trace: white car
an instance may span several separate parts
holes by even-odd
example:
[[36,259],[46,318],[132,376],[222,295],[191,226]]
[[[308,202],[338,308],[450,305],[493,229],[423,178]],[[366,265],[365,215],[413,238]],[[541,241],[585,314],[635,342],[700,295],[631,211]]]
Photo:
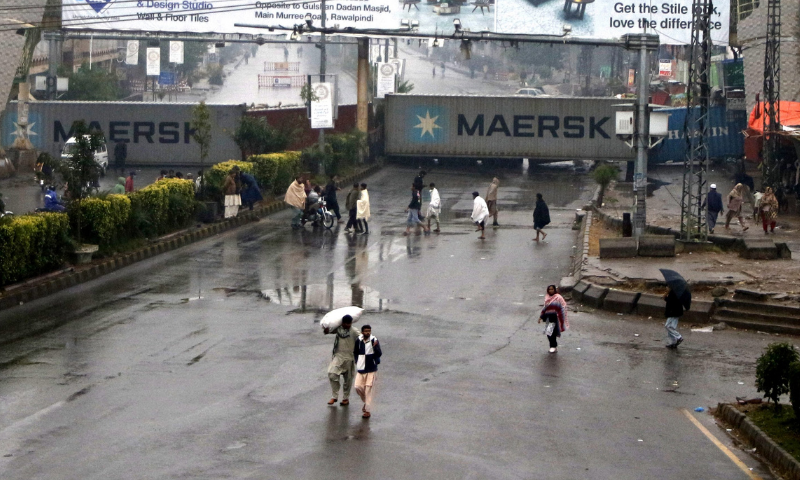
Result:
[[[101,168],[101,175],[104,176],[109,165],[108,152],[105,140],[102,140],[101,144],[94,152],[94,158]],[[67,160],[70,158],[76,146],[76,141],[75,137],[70,137],[66,142],[62,150],[61,157],[61,161]]]
[[535,96],[540,97],[546,97],[550,96],[546,94],[543,89],[536,87],[524,87],[526,88],[521,88],[516,91],[517,96],[518,95]]

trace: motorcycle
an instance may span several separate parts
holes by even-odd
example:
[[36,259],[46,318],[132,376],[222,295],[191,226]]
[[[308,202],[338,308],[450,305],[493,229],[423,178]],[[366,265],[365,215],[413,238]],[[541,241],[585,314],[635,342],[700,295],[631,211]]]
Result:
[[0,210],[0,218],[8,217],[12,217],[14,215],[13,212],[9,211],[4,211]]
[[335,222],[334,216],[327,209],[325,200],[320,200],[318,208],[313,210],[309,213],[305,213],[301,219],[301,223],[303,226],[307,222],[312,222],[312,225],[316,226],[321,223],[326,229],[331,229]]

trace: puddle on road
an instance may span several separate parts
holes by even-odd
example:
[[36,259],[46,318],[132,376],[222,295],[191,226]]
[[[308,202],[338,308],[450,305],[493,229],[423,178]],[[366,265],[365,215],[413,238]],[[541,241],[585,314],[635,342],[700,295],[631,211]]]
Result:
[[325,311],[348,306],[358,306],[366,310],[379,311],[388,310],[387,305],[390,301],[380,297],[379,292],[369,287],[363,286],[357,283],[353,284],[341,283],[331,283],[329,284],[312,284],[296,286],[289,288],[262,290],[261,294],[265,300],[275,304],[300,307],[293,312],[301,313],[311,311]]

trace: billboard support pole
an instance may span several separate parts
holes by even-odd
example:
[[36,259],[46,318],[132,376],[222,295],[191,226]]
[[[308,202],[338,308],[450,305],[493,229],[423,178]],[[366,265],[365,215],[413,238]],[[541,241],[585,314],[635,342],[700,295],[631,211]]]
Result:
[[61,55],[64,35],[61,31],[55,30],[44,31],[44,37],[48,42],[48,47],[49,51],[48,60],[49,61],[46,88],[47,97],[50,101],[56,99],[57,91],[56,85],[57,81],[57,74],[61,61]]
[[360,37],[358,40],[358,59],[357,82],[357,129],[366,134],[368,130],[368,97],[369,75],[369,37]]
[[[320,82],[325,82],[326,66],[327,59],[326,56],[326,36],[323,32],[320,36],[320,41],[319,45],[320,51]],[[326,175],[325,166],[325,132],[324,128],[319,128],[319,146],[321,157],[320,155],[319,175]],[[323,30],[326,28],[326,0],[321,0],[320,4],[321,14],[321,26]],[[309,89],[311,86],[309,83]]]
[[649,143],[649,74],[648,55],[649,51],[657,50],[659,43],[659,36],[652,34],[629,34],[624,36],[627,49],[638,49],[639,57],[637,95],[635,110],[636,117],[634,134],[636,153],[634,184],[635,201],[634,210],[633,235],[637,240],[644,232],[646,224],[646,200],[647,166]]

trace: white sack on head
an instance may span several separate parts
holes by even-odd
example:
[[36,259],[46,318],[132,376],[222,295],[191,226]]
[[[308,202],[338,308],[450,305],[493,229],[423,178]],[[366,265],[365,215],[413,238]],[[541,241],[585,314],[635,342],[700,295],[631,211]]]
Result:
[[350,315],[353,319],[353,323],[357,322],[360,317],[363,313],[364,309],[354,306],[350,306],[333,310],[328,313],[321,319],[320,324],[322,328],[327,328],[331,330],[338,328],[342,322],[342,318],[346,315]]

